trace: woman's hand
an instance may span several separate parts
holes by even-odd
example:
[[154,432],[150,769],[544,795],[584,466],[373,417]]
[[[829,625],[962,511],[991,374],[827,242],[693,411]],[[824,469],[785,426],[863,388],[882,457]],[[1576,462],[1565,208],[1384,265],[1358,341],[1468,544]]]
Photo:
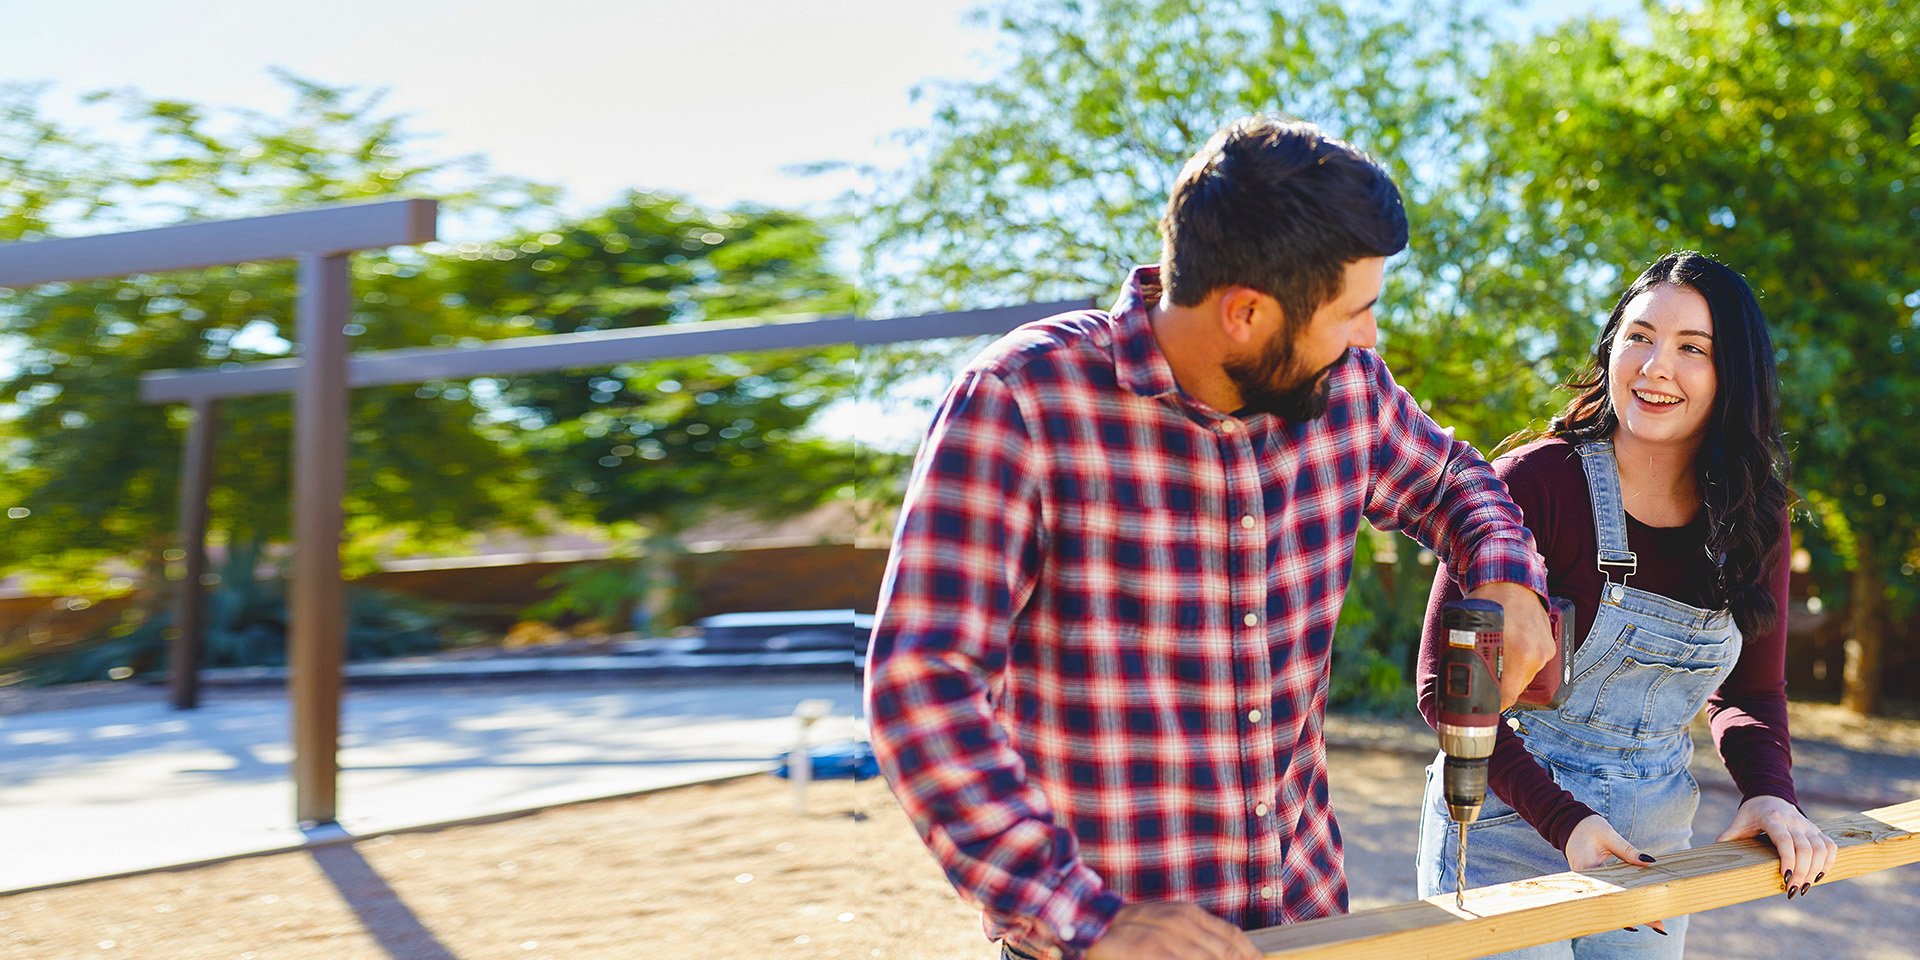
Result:
[[1837,844],[1797,808],[1783,799],[1771,796],[1757,796],[1742,802],[1729,828],[1716,839],[1722,841],[1753,837],[1764,833],[1776,848],[1788,899],[1806,894],[1812,885],[1822,880],[1837,860]]
[[[1655,862],[1655,858],[1640,851],[1615,830],[1603,816],[1595,814],[1581,821],[1570,835],[1564,852],[1571,870],[1580,871],[1602,866],[1611,858],[1643,868]],[[1663,921],[1654,921],[1647,925],[1661,935],[1666,935]]]

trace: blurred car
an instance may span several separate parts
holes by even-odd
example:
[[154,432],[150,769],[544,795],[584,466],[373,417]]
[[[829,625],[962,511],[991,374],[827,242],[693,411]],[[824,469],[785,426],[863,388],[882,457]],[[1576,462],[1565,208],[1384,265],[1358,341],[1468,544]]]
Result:
[[828,650],[864,654],[874,617],[847,609],[728,613],[711,616],[695,621],[705,639],[700,652],[774,652]]

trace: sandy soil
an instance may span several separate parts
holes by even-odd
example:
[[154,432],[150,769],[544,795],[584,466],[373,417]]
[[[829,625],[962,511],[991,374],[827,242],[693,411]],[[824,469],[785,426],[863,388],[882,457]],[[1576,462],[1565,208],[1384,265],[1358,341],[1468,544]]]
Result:
[[0,958],[233,958],[237,960],[334,960],[655,957],[774,960],[781,958],[949,958],[987,955],[974,914],[955,898],[882,783],[826,781],[809,790],[807,815],[795,815],[787,783],[761,777],[566,807],[501,822],[373,838],[358,843],[0,897]]
[[[984,959],[992,955],[973,911],[958,901],[882,783],[816,782],[805,814],[795,814],[787,782],[758,777],[564,807],[491,823],[370,838],[355,843],[0,897],[0,960],[72,960],[132,957],[162,960],[452,960],[700,957],[715,960],[783,960],[787,958]],[[1431,734],[1391,720],[1374,724],[1348,719],[1342,727],[1348,742],[1377,742],[1377,749],[1337,751],[1333,798],[1345,828],[1355,909],[1383,905],[1410,897],[1411,810],[1419,797],[1421,757]],[[1832,946],[1835,917],[1816,918],[1793,905],[1773,904],[1746,914],[1716,916],[1735,927],[1712,943],[1700,930],[1703,956],[1743,956],[1742,931],[1816,950]],[[1880,755],[1920,751],[1920,723],[1860,719],[1833,708],[1795,704],[1795,730]],[[1878,927],[1917,891],[1910,870],[1883,877],[1886,890],[1849,886],[1862,907],[1848,922]],[[1840,956],[1904,957],[1903,934],[1888,928],[1889,945]],[[14,710],[58,708],[51,699],[12,697]]]
[[[151,958],[155,960],[513,960],[621,958],[983,960],[995,955],[979,932],[977,915],[958,901],[882,783],[814,783],[805,814],[795,814],[786,781],[759,777],[574,805],[492,823],[369,838],[357,843],[0,897],[0,960]],[[1910,913],[1920,882],[1918,867],[1878,873],[1793,903],[1774,897],[1696,917],[1689,954],[1703,957],[1822,956],[1840,960],[1908,959],[1919,931]],[[1391,750],[1336,750],[1331,756],[1335,806],[1341,813],[1353,907],[1360,910],[1410,899],[1413,819],[1422,779],[1422,758]],[[1716,830],[1730,815],[1736,797],[1709,791],[1699,821]]]

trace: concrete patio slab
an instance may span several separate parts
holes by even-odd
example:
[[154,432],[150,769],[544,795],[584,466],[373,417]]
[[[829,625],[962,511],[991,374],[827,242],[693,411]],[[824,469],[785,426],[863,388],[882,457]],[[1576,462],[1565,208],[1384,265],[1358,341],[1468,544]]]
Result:
[[[853,682],[756,679],[753,683],[716,682],[563,690],[440,691],[417,686],[352,690],[345,699],[341,748],[340,827],[346,835],[363,836],[769,770],[795,739],[794,706],[805,698],[830,700],[834,713],[811,731],[815,744],[857,735],[858,692]],[[176,712],[157,702],[0,716],[0,893],[315,843],[294,822],[287,703],[277,695],[213,699],[198,711]]]

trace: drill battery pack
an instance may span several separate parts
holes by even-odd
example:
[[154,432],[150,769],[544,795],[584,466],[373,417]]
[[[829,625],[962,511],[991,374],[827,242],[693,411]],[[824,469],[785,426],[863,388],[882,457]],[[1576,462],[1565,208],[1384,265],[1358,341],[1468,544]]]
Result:
[[1548,600],[1549,629],[1555,640],[1555,653],[1551,660],[1539,671],[1534,680],[1521,695],[1516,705],[1519,709],[1540,710],[1557,709],[1563,704],[1573,677],[1572,673],[1578,642],[1575,632],[1575,617],[1573,603],[1563,598],[1555,597]]

